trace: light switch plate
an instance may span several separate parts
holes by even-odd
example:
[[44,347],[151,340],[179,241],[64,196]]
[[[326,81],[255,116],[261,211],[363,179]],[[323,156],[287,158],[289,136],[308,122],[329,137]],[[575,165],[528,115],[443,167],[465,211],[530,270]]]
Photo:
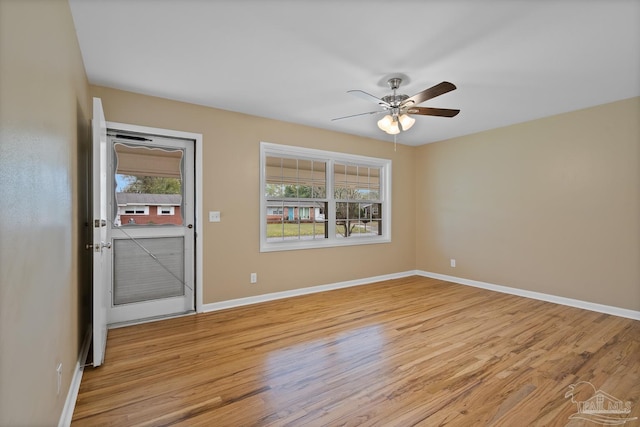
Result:
[[221,220],[219,211],[210,211],[209,214],[209,222],[220,222]]

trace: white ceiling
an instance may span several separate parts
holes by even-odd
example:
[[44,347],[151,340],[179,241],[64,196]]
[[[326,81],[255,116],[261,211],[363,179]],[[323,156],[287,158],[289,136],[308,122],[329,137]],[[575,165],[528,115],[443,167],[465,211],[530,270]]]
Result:
[[640,0],[557,0],[553,1],[517,0],[322,0],[236,0],[228,1],[182,0],[69,0],[89,81],[95,84],[389,141],[394,139],[376,127],[377,114],[336,121],[330,119],[375,110],[380,107],[345,92],[356,88],[380,97],[390,93],[386,80],[397,73],[407,77],[399,92],[410,96],[441,81],[451,81],[459,88],[420,105],[462,110],[455,118],[417,116],[415,127],[398,135],[398,142],[411,145],[427,143],[640,95]]

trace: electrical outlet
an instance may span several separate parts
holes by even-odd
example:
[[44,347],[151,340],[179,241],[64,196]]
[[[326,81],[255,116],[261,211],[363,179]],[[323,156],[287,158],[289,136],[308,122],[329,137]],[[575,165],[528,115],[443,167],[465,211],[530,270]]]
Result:
[[251,273],[250,278],[250,283],[254,284],[257,283],[257,273]]
[[221,220],[221,216],[220,211],[210,211],[209,214],[209,222],[220,222]]
[[63,367],[62,362],[59,362],[56,368],[57,378],[57,395],[59,395],[61,390],[62,380],[62,369]]
[[456,260],[454,259],[450,259],[450,267],[455,268],[456,266]]

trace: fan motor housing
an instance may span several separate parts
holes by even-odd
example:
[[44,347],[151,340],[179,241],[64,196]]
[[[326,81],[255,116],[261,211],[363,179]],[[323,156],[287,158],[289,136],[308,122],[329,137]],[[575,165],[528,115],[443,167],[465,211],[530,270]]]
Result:
[[407,95],[402,94],[400,95],[388,95],[381,98],[383,101],[395,107],[397,107],[405,100],[409,98],[409,96]]

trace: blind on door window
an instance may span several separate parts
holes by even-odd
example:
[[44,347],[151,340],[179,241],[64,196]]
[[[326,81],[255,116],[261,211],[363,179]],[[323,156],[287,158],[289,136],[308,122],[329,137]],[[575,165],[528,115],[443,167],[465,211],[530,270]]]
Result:
[[114,258],[113,301],[114,305],[118,305],[179,296],[184,295],[184,237],[165,237],[163,238],[120,239],[115,239],[113,253]]

